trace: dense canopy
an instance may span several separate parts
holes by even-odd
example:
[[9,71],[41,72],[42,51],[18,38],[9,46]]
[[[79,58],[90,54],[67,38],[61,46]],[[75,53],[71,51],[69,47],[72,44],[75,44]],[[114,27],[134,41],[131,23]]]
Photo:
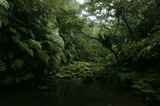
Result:
[[96,80],[104,81],[113,86],[125,89],[132,89],[137,92],[136,94],[144,98],[145,101],[149,104],[157,103],[160,99],[160,41],[160,0],[87,0],[83,3],[80,3],[75,0],[0,0],[0,87],[3,87],[15,85],[36,86],[40,84],[45,84],[50,79],[60,78],[69,79],[80,79],[84,82],[90,82]]

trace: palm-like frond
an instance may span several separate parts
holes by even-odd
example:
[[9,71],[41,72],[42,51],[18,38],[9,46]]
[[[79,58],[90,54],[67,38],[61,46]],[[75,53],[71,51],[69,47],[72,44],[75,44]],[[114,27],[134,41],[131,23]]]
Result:
[[38,49],[42,50],[41,42],[31,39],[30,39],[26,42],[28,42],[30,47],[34,49]]
[[8,0],[0,0],[0,5],[6,9],[9,9],[10,6],[8,2],[6,1]]

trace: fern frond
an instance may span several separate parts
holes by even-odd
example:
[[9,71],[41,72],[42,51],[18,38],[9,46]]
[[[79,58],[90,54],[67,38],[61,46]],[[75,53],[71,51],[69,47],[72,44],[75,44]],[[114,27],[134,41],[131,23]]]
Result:
[[49,61],[50,58],[46,52],[41,50],[38,50],[36,54],[41,61],[45,60],[43,59],[48,59]]
[[32,49],[26,48],[26,52],[32,57],[34,56],[34,53]]
[[61,59],[65,64],[67,61],[67,59],[63,51],[62,53],[61,51],[60,55]]
[[12,36],[12,38],[16,43],[20,42],[21,37],[22,37],[15,29],[11,28],[9,30],[14,33],[16,34]]
[[34,49],[38,49],[42,50],[42,48],[41,43],[35,40],[31,39],[29,41],[28,39],[29,46]]
[[55,67],[59,65],[60,63],[60,56],[56,55],[52,56],[50,56],[51,60],[51,62],[50,60],[51,64],[55,66]]
[[48,51],[49,51],[53,53],[57,53],[61,52],[63,48],[58,44],[54,43],[50,41],[47,41],[47,40],[42,43],[43,48],[44,48]]
[[8,14],[5,10],[6,9],[1,8],[0,11],[0,27],[2,27],[2,24],[6,26],[9,24],[8,17],[7,18]]
[[51,34],[53,35],[47,35],[46,38],[48,40],[56,44],[57,44],[62,48],[64,48],[64,42],[62,38],[58,35],[57,35]]
[[5,9],[9,9],[10,6],[8,2],[6,1],[8,0],[0,0],[0,6],[4,7]]

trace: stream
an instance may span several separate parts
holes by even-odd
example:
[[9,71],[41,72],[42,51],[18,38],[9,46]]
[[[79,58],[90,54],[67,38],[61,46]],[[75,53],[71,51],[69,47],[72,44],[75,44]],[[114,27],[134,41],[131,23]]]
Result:
[[10,90],[6,92],[1,92],[0,95],[0,106],[146,106],[142,101],[142,99],[132,94],[131,92],[122,90],[113,89],[109,87],[103,83],[99,82],[94,82],[90,84],[84,84],[79,81],[75,80],[55,80],[50,82],[49,87],[51,87],[47,90],[26,89],[16,90]]

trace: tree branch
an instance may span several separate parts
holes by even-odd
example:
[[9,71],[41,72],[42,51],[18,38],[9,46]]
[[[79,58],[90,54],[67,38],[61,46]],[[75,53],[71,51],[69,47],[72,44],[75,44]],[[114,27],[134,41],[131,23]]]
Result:
[[92,37],[86,36],[85,35],[86,38],[93,39],[99,41],[100,41],[99,38]]
[[127,27],[130,33],[133,40],[135,40],[135,38],[133,32],[133,31],[127,21],[125,17],[123,16],[121,16]]

